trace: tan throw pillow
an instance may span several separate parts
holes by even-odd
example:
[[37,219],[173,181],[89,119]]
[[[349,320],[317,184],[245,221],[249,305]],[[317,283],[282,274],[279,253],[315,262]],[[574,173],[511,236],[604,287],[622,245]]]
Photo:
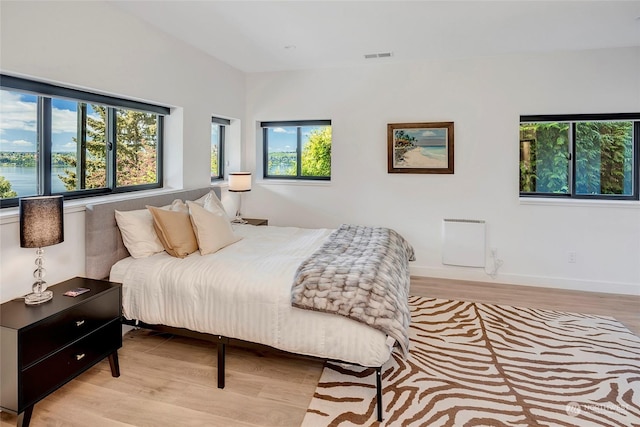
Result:
[[[148,209],[139,209],[141,210],[121,211],[115,210],[115,219],[120,230],[123,242],[129,253],[134,258],[144,258],[166,250],[165,249],[155,230],[154,221],[152,214]],[[163,206],[162,209],[174,211],[181,211],[188,214],[188,207],[181,199],[176,199],[169,205]]]
[[213,253],[233,243],[237,242],[241,238],[234,234],[233,230],[226,214],[220,208],[216,212],[212,212],[204,208],[195,202],[187,201],[191,216],[191,221],[196,235],[199,248],[202,255]]
[[153,217],[156,232],[166,251],[174,257],[183,258],[198,250],[198,245],[190,219],[189,214],[184,212],[166,210],[151,206],[147,206]]

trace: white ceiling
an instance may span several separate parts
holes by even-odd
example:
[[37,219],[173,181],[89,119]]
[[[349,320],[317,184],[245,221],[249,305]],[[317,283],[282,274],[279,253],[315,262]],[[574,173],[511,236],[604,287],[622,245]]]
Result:
[[[177,1],[118,1],[109,3],[136,16],[169,34],[245,72],[257,72],[374,64],[422,59],[446,59],[496,55],[521,52],[533,52],[633,46],[640,46],[640,1],[412,1],[212,1]],[[392,52],[391,58],[364,59],[364,54]]]

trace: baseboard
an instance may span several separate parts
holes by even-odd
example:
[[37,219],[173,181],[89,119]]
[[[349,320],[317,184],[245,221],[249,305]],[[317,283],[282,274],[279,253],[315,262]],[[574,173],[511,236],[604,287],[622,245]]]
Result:
[[554,277],[510,274],[498,274],[494,279],[481,268],[441,268],[431,267],[411,266],[410,271],[412,275],[418,276],[472,281],[479,282],[496,283],[542,287],[593,292],[610,293],[629,295],[640,296],[640,284],[635,283],[613,282],[606,282],[589,280]]

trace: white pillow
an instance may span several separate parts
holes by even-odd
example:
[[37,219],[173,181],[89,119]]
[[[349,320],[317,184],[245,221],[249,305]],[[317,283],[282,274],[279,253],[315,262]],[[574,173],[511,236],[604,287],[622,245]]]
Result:
[[213,213],[221,212],[226,219],[230,221],[232,220],[228,215],[224,206],[213,190],[193,202],[203,207],[207,210]]
[[115,210],[115,218],[123,239],[124,244],[130,254],[134,258],[144,258],[165,250],[155,231],[153,217],[147,209],[142,210],[124,211]]
[[164,206],[161,209],[186,213],[189,213],[189,209],[187,205],[180,199],[175,199],[170,205]]
[[227,216],[223,209],[218,209],[214,212],[209,211],[195,202],[187,201],[191,217],[191,220],[201,254],[204,255],[216,252],[222,248],[238,241],[241,238],[235,235]]
[[[124,244],[130,254],[134,258],[144,258],[156,254],[165,250],[155,230],[153,217],[147,208],[142,210],[122,211],[115,210],[115,218],[123,239]],[[163,206],[162,209],[189,213],[188,207],[181,199],[176,199],[169,205]]]

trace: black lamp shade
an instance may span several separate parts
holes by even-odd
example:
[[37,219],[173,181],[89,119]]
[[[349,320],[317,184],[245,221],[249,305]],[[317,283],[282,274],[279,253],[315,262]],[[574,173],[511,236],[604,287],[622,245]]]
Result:
[[24,248],[39,248],[58,244],[64,242],[63,211],[63,196],[40,196],[20,199],[20,246]]

